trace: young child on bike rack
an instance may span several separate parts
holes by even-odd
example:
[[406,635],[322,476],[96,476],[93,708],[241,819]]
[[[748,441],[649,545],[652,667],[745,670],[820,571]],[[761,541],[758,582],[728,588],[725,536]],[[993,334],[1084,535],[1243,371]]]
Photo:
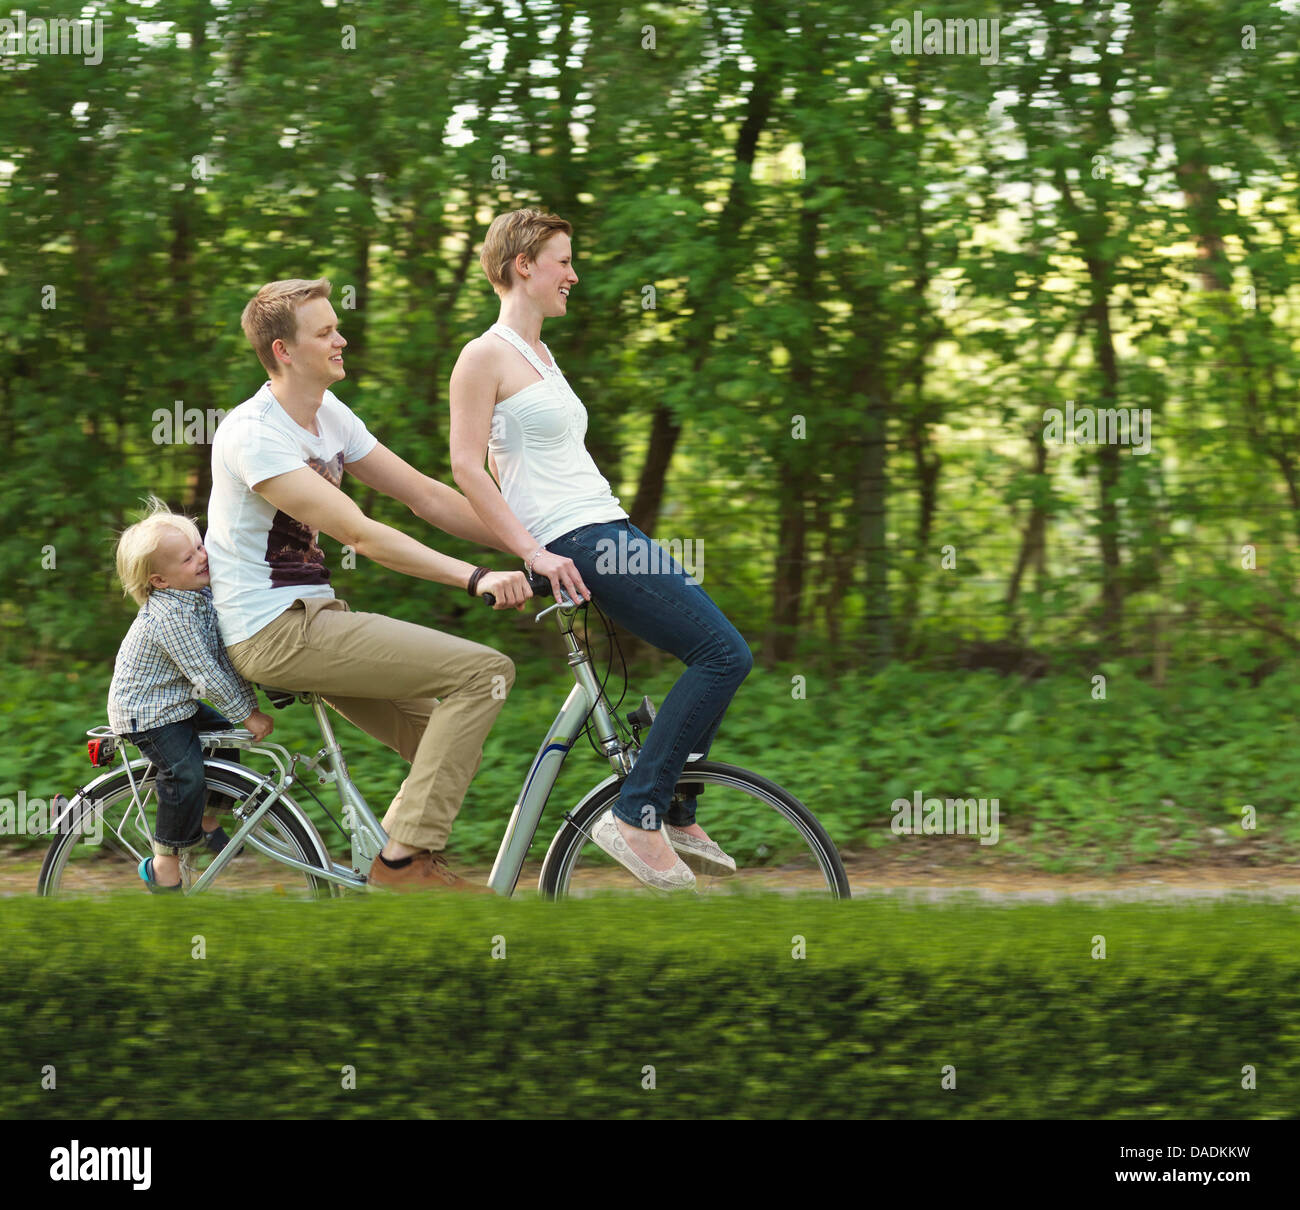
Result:
[[[208,561],[198,529],[190,518],[171,513],[163,502],[151,496],[148,516],[123,531],[116,549],[116,569],[124,590],[141,606],[118,651],[108,699],[108,718],[113,731],[134,744],[157,766],[157,813],[153,856],[142,861],[138,872],[151,892],[181,891],[180,853],[199,844],[219,853],[229,840],[215,815],[205,814],[205,777],[200,732],[232,728],[227,714],[260,740],[272,732],[273,720],[258,709],[254,690],[231,666],[220,637],[209,582]],[[221,713],[199,700],[208,697],[221,707]],[[238,761],[237,749],[226,754]]]

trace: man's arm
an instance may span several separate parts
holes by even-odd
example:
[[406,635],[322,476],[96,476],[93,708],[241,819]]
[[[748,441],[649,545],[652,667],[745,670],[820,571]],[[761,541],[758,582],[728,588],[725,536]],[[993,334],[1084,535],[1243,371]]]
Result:
[[345,469],[363,483],[405,504],[416,516],[447,533],[493,549],[509,552],[488,526],[484,524],[466,498],[452,488],[418,471],[380,442],[364,457],[346,465]]
[[[255,483],[254,489],[278,509],[312,529],[329,535],[365,557],[400,573],[464,589],[475,569],[472,565],[438,552],[391,527],[366,517],[352,500],[308,466]],[[481,579],[477,592],[493,591],[499,609],[519,605],[531,595],[522,573],[494,573]]]

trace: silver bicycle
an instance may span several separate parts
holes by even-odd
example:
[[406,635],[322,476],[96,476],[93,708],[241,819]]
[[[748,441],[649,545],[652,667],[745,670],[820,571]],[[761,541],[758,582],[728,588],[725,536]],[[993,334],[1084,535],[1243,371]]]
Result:
[[[256,740],[244,729],[202,733],[209,811],[233,817],[236,827],[225,850],[213,855],[195,849],[181,858],[184,892],[264,890],[310,898],[363,890],[372,863],[388,838],[351,777],[322,697],[260,685],[278,709],[300,700],[311,707],[324,744],[314,755],[292,753],[279,744]],[[590,840],[591,825],[614,803],[639,751],[641,733],[653,724],[655,710],[648,698],[622,722],[611,707],[585,642],[586,606],[565,600],[537,612],[535,620],[555,616],[575,683],[530,764],[487,882],[500,896],[513,896],[563,763],[586,732],[612,772],[567,810],[539,868],[538,891],[547,898],[619,890],[652,893]],[[689,761],[675,789],[675,797],[696,795],[709,833],[737,862],[737,873],[724,878],[697,874],[697,891],[706,895],[769,890],[848,899],[848,881],[836,847],[810,811],[790,793],[757,774],[721,762]],[[66,801],[50,822],[51,841],[37,881],[40,895],[68,895],[142,886],[136,872],[141,860],[154,851],[149,811],[155,799],[157,769],[144,756],[126,757],[121,738],[100,726],[87,732],[92,764],[108,769]],[[298,797],[313,797],[348,848],[346,858],[334,855]],[[321,802],[312,786],[332,786],[338,795],[338,819]],[[549,594],[549,584],[534,580],[537,595]],[[584,618],[584,641],[575,634],[575,621]]]

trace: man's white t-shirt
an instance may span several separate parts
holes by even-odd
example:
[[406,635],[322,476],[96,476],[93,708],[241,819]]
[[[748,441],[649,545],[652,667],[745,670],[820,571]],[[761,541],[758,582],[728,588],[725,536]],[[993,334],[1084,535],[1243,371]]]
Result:
[[316,417],[319,436],[300,426],[279,406],[268,381],[254,396],[231,411],[218,426],[212,446],[212,483],[206,539],[211,585],[223,642],[228,646],[253,636],[300,598],[333,598],[329,574],[315,531],[276,508],[252,488],[265,480],[309,465],[337,488],[341,484],[344,465],[365,457],[378,443],[361,420],[327,389]]

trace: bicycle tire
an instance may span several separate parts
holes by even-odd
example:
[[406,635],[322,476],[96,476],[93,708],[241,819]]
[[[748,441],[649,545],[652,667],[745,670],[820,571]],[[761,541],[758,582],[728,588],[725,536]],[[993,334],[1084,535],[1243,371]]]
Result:
[[[712,837],[737,860],[738,872],[730,878],[697,878],[697,889],[722,892],[761,890],[816,893],[834,899],[851,898],[848,879],[836,847],[812,812],[788,791],[760,775],[725,763],[699,761],[688,765],[674,790],[676,794],[693,785],[705,789],[700,801],[702,815],[708,803],[707,829]],[[538,892],[545,898],[560,898],[575,893],[575,874],[586,862],[596,865],[588,889],[629,888],[648,891],[629,873],[598,849],[588,836],[591,826],[619,797],[622,781],[613,777],[592,790],[567,816],[548,849],[539,877]],[[745,862],[741,849],[759,852],[765,845],[750,840],[747,846],[734,843],[728,836],[729,824],[734,834],[736,821],[727,819],[726,805],[717,806],[718,793],[710,799],[709,789],[725,788],[753,799],[753,818],[764,820],[764,807],[786,824],[779,831],[784,849],[770,848],[765,856],[772,864],[760,870]]]
[[[55,896],[143,888],[138,872],[139,861],[153,852],[145,808],[155,796],[156,775],[146,760],[131,765],[131,776],[122,768],[94,781],[70,801],[38,875],[37,894]],[[283,893],[290,887],[309,898],[330,897],[338,892],[330,881],[284,865],[245,841],[242,854],[233,858],[212,882],[212,889],[227,891],[270,890]],[[261,843],[320,869],[325,868],[308,829],[299,819],[300,808],[292,799],[282,798],[269,809],[252,834]],[[205,762],[205,781],[209,796],[217,795],[217,811],[224,814],[266,787],[265,779],[210,756]],[[200,873],[187,866],[194,859],[188,854],[182,864],[192,874]],[[195,850],[198,860],[205,860],[206,852]],[[98,831],[101,841],[86,840]]]

